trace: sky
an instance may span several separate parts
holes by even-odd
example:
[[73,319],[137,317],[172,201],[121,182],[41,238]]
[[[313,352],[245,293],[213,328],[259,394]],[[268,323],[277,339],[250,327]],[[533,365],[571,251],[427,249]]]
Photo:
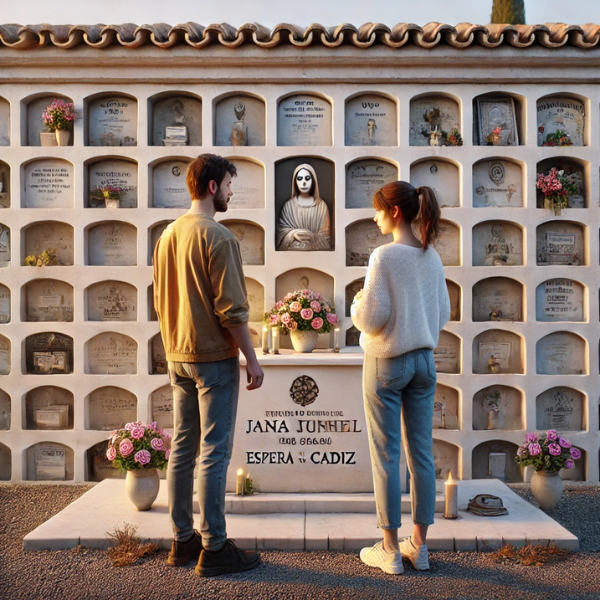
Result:
[[[305,26],[315,22],[327,26],[351,23],[357,26],[367,22],[379,22],[390,26],[400,22],[409,22],[421,25],[435,21],[454,25],[461,22],[485,24],[490,20],[492,0],[384,0],[304,0],[297,2],[286,0],[157,0],[63,0],[56,2],[45,0],[0,0],[0,23],[37,24],[41,23],[62,24],[117,24],[129,22],[137,24],[165,22],[173,25],[190,21],[204,25],[225,22],[237,27],[248,22],[257,22],[269,27],[284,22]],[[529,24],[559,22],[571,24],[600,23],[600,0],[525,0],[526,20]]]

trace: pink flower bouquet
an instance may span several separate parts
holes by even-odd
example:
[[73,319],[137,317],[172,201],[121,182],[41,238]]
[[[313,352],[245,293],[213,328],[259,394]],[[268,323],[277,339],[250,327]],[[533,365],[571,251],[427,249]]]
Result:
[[112,432],[109,440],[106,454],[107,458],[113,462],[113,466],[123,471],[154,468],[163,469],[167,466],[170,450],[171,439],[154,421],[145,426],[140,422],[127,423],[124,428]]
[[42,114],[42,119],[45,125],[50,131],[61,130],[71,131],[76,118],[76,114],[73,103],[65,101],[61,99],[55,99],[51,104],[47,106]]
[[567,200],[569,196],[578,193],[579,189],[573,176],[565,175],[564,171],[553,168],[546,174],[542,173],[538,173],[536,187],[544,194],[545,204],[548,208],[553,208],[556,215],[560,215],[563,208],[567,208]]
[[524,444],[518,448],[515,460],[516,462],[525,466],[532,465],[536,471],[544,470],[550,472],[556,472],[564,468],[570,469],[575,466],[574,461],[581,458],[581,451],[573,447],[570,441],[562,437],[559,433],[554,430],[548,430],[547,432],[538,434],[534,433],[526,433]]

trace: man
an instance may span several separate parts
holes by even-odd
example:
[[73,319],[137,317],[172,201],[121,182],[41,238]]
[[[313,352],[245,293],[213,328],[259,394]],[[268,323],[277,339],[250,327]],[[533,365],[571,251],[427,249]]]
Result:
[[[154,250],[154,301],[165,349],[173,395],[174,433],[168,471],[169,510],[174,530],[174,540],[167,563],[173,566],[180,566],[199,556],[196,573],[204,577],[246,570],[259,566],[260,558],[256,552],[243,552],[227,537],[224,511],[226,475],[232,449],[239,388],[239,349],[246,356],[247,390],[257,389],[262,385],[263,374],[252,345],[248,325],[249,309],[238,241],[228,229],[214,220],[214,214],[227,211],[232,177],[236,175],[236,167],[224,158],[211,154],[202,154],[188,166],[186,180],[192,201],[190,210],[171,224],[163,233]],[[192,509],[194,464],[199,451],[200,457],[198,471],[198,500],[200,508],[200,534],[194,530]]]

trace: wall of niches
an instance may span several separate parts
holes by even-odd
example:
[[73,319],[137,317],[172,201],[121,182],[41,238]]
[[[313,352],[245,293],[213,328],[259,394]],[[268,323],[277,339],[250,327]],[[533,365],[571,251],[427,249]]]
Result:
[[[59,480],[96,481],[116,475],[104,457],[106,433],[132,419],[157,420],[164,428],[172,425],[172,401],[163,348],[152,303],[152,250],[161,232],[190,204],[184,178],[187,165],[200,152],[215,152],[231,158],[238,168],[229,212],[218,217],[240,240],[251,307],[250,320],[255,346],[259,345],[262,312],[289,291],[308,286],[334,301],[342,321],[339,342],[343,352],[358,352],[358,335],[349,318],[349,303],[362,285],[371,251],[388,240],[374,227],[371,197],[375,189],[398,178],[435,188],[443,213],[437,248],[446,268],[453,313],[435,352],[438,374],[434,423],[436,467],[440,478],[451,468],[464,478],[497,476],[513,482],[523,478],[512,457],[526,430],[552,427],[565,432],[584,455],[575,469],[562,473],[566,479],[599,480],[599,241],[600,95],[594,86],[555,87],[532,83],[500,91],[489,85],[379,85],[366,88],[348,84],[300,86],[277,84],[160,86],[144,85],[97,86],[86,84],[44,88],[23,84],[0,86],[0,480]],[[282,215],[293,193],[293,179],[303,168],[315,178],[324,207],[321,238],[310,241],[296,238]],[[42,137],[41,111],[57,96],[74,102],[79,118],[66,146],[52,146]],[[554,167],[567,173],[575,187],[561,215],[555,215],[536,188],[536,174]],[[110,207],[94,191],[106,183],[125,189],[118,208]],[[566,133],[572,144],[554,147],[545,143]],[[319,339],[321,349],[333,347],[333,334]],[[55,264],[45,264],[44,252],[55,250]],[[30,254],[43,266],[24,266]]]

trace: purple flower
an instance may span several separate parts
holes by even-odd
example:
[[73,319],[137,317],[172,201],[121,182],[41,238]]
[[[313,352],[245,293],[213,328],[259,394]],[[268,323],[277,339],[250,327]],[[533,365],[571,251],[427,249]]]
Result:
[[573,460],[569,459],[567,459],[565,465],[566,468],[569,469],[574,468],[575,465]]
[[152,448],[155,450],[160,451],[164,449],[164,445],[163,440],[159,437],[157,438],[153,438],[150,443]]
[[147,450],[140,450],[134,455],[134,459],[141,464],[144,465],[150,462],[151,458],[151,453]]
[[533,433],[527,433],[525,437],[525,441],[528,443],[536,443],[538,442],[538,438],[537,434]]
[[578,449],[574,447],[570,448],[570,453],[573,459],[577,460],[577,459],[581,458],[581,451]]
[[156,431],[158,426],[156,421],[152,421],[154,422],[150,422],[147,426],[147,428],[151,429],[155,431]]
[[132,442],[128,439],[124,439],[121,443],[119,447],[122,456],[125,457],[129,455],[133,452],[134,448]]
[[537,443],[531,443],[529,446],[529,453],[533,456],[539,455],[542,451],[541,446]]
[[548,447],[549,453],[554,456],[559,456],[562,452],[561,448],[558,444],[554,443],[550,443]]
[[560,446],[562,446],[564,448],[570,448],[571,446],[571,445],[570,441],[562,437],[558,439]]
[[125,430],[131,431],[137,424],[134,422],[130,423],[127,423],[124,427]]
[[133,428],[132,428],[130,434],[131,432],[131,437],[134,439],[141,439],[144,435],[145,431],[144,427],[141,427],[137,426]]
[[557,432],[554,430],[548,430],[546,434],[547,439],[550,441],[556,441],[558,438],[559,437]]
[[116,458],[117,454],[117,453],[114,447],[110,446],[112,447],[109,447],[106,453],[107,459],[111,461],[112,461]]
[[519,446],[517,451],[517,455],[519,456],[523,456],[527,454],[527,450],[525,447],[521,446]]

